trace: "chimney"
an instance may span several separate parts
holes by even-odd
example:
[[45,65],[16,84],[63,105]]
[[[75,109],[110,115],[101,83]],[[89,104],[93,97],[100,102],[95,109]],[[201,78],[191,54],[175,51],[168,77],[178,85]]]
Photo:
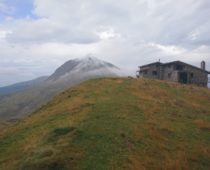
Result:
[[201,64],[201,69],[204,70],[205,70],[205,65],[206,65],[205,61],[202,61]]

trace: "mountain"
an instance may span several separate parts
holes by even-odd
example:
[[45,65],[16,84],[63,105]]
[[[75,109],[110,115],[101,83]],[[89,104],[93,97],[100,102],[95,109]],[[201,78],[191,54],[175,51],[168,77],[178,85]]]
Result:
[[50,170],[54,169],[65,170],[100,170],[115,169],[120,170],[165,169],[170,170],[172,169],[209,170],[210,164],[210,104],[210,90],[206,88],[202,88],[190,85],[185,85],[162,81],[154,80],[119,78],[102,78],[87,81],[63,92],[37,111],[13,125],[8,127],[5,125],[4,130],[0,131],[0,169],[9,170]]
[[44,104],[57,94],[62,91],[83,81],[90,79],[102,77],[115,77],[120,75],[120,69],[112,64],[92,57],[88,57],[80,59],[74,59],[69,61],[65,63],[56,70],[53,74],[48,77],[44,77],[34,80],[27,82],[21,83],[11,86],[0,89],[0,93],[3,90],[5,95],[0,96],[0,119],[8,120],[9,119],[15,119],[20,118],[26,115],[31,113],[42,105]]
[[15,93],[20,92],[33,87],[37,85],[39,85],[43,82],[49,77],[46,76],[42,76],[44,77],[40,77],[32,80],[19,83],[14,84],[9,86],[4,87],[0,87],[0,93],[1,97],[3,95],[7,95]]
[[[91,73],[93,73],[92,75],[103,75],[107,76],[108,75],[112,75],[113,77],[113,73],[119,73],[119,68],[118,68],[112,64],[92,57],[85,57],[87,58],[80,59],[76,59],[68,61],[65,63],[54,72],[48,79],[49,80],[53,80],[53,81],[64,78],[65,79],[69,77],[70,79],[73,74],[76,74],[77,76],[84,75],[89,74],[87,75],[91,75]],[[87,73],[85,74],[83,73]]]

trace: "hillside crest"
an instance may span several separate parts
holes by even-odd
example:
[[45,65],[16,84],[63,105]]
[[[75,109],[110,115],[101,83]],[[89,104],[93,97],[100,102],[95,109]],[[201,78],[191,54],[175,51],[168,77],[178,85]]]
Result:
[[210,152],[208,152],[210,144],[210,90],[208,89],[192,86],[153,80],[118,78],[106,78],[87,81],[60,94],[47,104],[32,114],[15,125],[7,128],[0,132],[0,169],[9,170],[13,169],[48,170],[56,169],[63,170],[72,170],[92,169],[96,170],[117,169],[139,170],[144,169],[189,169],[194,170],[201,169],[208,170],[210,166]]

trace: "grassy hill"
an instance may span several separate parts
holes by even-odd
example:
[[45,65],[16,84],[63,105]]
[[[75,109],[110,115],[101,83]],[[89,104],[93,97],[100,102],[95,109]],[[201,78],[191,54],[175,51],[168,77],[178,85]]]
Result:
[[5,170],[19,169],[24,170],[98,170],[124,169],[127,170],[159,169],[164,170],[177,169],[190,169],[209,170],[210,162],[210,90],[193,86],[189,86],[166,82],[153,80],[146,80],[111,78],[101,79],[91,80],[81,84],[64,92],[30,116],[22,120],[16,124],[0,130],[0,169]]

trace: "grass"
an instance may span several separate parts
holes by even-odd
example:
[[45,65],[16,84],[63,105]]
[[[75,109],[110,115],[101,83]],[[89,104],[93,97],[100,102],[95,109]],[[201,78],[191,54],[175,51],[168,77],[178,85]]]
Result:
[[208,170],[210,166],[210,92],[208,89],[154,80],[143,80],[120,78],[106,78],[88,81],[66,91],[57,96],[50,102],[29,116],[12,126],[6,126],[0,133],[0,169],[7,170],[25,169],[30,170],[70,170],[88,170],[129,169],[133,170],[154,169],[195,169]]

